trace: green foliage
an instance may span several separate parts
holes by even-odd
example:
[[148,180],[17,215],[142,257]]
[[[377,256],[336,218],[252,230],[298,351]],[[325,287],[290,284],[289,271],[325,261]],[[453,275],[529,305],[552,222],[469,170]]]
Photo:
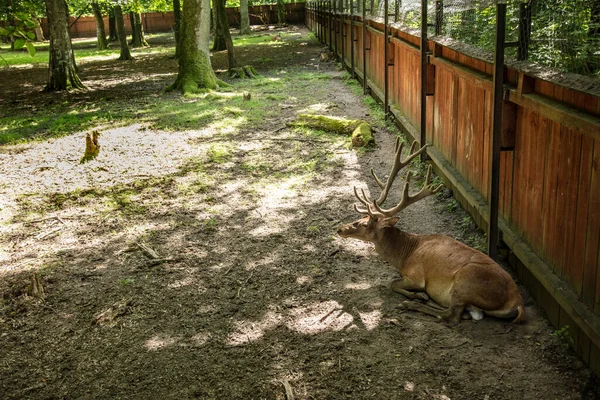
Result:
[[22,12],[7,15],[9,19],[13,19],[14,22],[10,25],[4,27],[0,27],[0,38],[4,37],[13,43],[14,49],[15,51],[20,50],[25,47],[32,58],[36,55],[36,50],[32,43],[36,38],[34,30],[38,25],[33,20],[29,14]]
[[561,328],[557,330],[555,330],[552,334],[552,336],[556,337],[563,343],[567,346],[572,346],[574,345],[574,341],[570,333],[569,332],[569,325],[566,325]]

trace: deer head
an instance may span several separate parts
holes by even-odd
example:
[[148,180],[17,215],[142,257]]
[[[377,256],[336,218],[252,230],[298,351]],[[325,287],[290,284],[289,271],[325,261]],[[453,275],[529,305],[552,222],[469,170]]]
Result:
[[425,182],[420,191],[414,195],[409,195],[409,188],[412,172],[408,172],[405,179],[402,198],[396,206],[388,209],[381,208],[386,199],[393,183],[400,170],[406,167],[416,157],[426,149],[427,144],[416,151],[417,141],[412,143],[408,156],[403,161],[401,158],[404,145],[398,137],[395,146],[395,156],[393,165],[385,184],[378,178],[371,168],[371,174],[375,181],[382,191],[378,198],[374,200],[370,200],[363,189],[359,190],[354,186],[354,194],[360,203],[354,204],[354,208],[357,212],[366,216],[349,224],[341,226],[338,230],[338,234],[343,237],[351,237],[366,241],[373,242],[376,238],[377,232],[387,228],[391,228],[399,221],[398,213],[410,205],[441,190],[442,185],[436,186],[431,183],[431,166],[428,166]]

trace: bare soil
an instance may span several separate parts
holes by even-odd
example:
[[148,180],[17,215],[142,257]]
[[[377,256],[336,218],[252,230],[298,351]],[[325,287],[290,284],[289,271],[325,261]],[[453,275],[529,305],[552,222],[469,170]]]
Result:
[[[102,127],[100,157],[82,165],[85,132],[0,148],[0,399],[286,399],[286,384],[297,399],[598,399],[598,384],[589,370],[572,353],[563,334],[554,331],[524,289],[528,322],[522,326],[494,318],[450,324],[396,307],[403,298],[386,287],[396,273],[378,258],[369,244],[336,237],[336,227],[357,217],[352,209],[354,185],[374,190],[369,168],[384,176],[390,167],[395,133],[374,118],[372,110],[357,96],[334,63],[319,63],[321,48],[303,28],[292,27],[285,31],[300,35],[281,46],[257,46],[239,51],[241,65],[254,64],[266,81],[316,71],[323,79],[285,81],[277,93],[262,93],[260,85],[251,86],[253,100],[283,94],[270,115],[258,124],[217,128],[203,125],[179,130],[160,130],[141,122]],[[176,78],[176,61],[159,52],[126,65],[113,60],[83,63],[82,76],[90,91],[70,94],[41,94],[46,72],[44,68],[0,70],[3,114],[30,110],[63,101],[78,105],[102,98],[114,105],[159,98],[168,101],[197,101],[162,91]],[[449,193],[425,200],[404,211],[399,226],[409,232],[446,234],[465,241],[478,234],[463,211],[454,207]],[[312,111],[367,120],[378,127],[372,151],[349,150],[346,138],[287,129],[284,122],[300,112]],[[45,292],[45,301],[29,295],[30,276],[36,271]],[[212,60],[216,69],[224,69],[225,54],[219,52]]]

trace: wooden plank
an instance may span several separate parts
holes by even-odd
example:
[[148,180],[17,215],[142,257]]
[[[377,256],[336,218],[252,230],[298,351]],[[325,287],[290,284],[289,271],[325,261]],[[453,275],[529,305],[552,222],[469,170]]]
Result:
[[513,152],[505,152],[501,152],[500,168],[500,201],[499,205],[500,209],[500,215],[508,221],[510,221],[512,192],[512,178]]
[[588,220],[586,240],[586,249],[584,263],[584,269],[582,298],[583,302],[591,308],[594,307],[596,292],[598,252],[600,236],[600,140],[595,140],[594,143],[591,173],[591,179],[588,214]]
[[560,126],[554,122],[546,120],[546,134],[549,135],[546,163],[543,194],[542,207],[541,211],[543,224],[542,255],[549,263],[550,268],[554,270],[552,257],[554,243],[553,240],[556,221],[555,217],[559,160]]
[[[482,195],[489,203],[490,179],[491,172],[490,155],[491,151],[490,147],[491,143],[492,122],[493,120],[492,116],[493,104],[493,92],[488,90],[484,90],[483,115],[483,139],[482,162],[482,167],[483,171],[482,178]],[[499,189],[500,193],[499,208],[502,208],[502,192],[504,188],[502,180],[501,179]],[[500,162],[500,169],[502,166],[502,162]],[[502,175],[502,168],[500,172]]]
[[451,157],[451,161],[453,165],[456,165],[457,151],[458,122],[458,118],[459,112],[458,108],[459,88],[459,77],[454,75],[453,74],[452,83],[452,91],[453,95],[452,100],[452,107],[451,111],[452,119],[452,133],[451,140],[452,138]]
[[471,84],[479,86],[484,88],[488,90],[493,90],[493,85],[491,77],[487,75],[482,73],[463,66],[454,62],[441,58],[431,57],[431,63],[437,67],[446,69],[447,70],[458,76],[468,80]]
[[523,231],[522,230],[520,213],[521,209],[520,207],[523,200],[521,197],[524,192],[523,187],[524,183],[523,178],[523,164],[525,161],[525,156],[524,154],[526,150],[523,142],[525,138],[524,128],[523,128],[525,116],[527,115],[527,110],[520,107],[517,111],[517,134],[515,140],[515,145],[513,171],[513,185],[511,207],[511,215],[510,217],[511,225],[520,236]]
[[578,346],[575,348],[577,354],[581,357],[583,362],[587,365],[591,364],[590,363],[590,359],[591,341],[589,337],[585,333],[583,330],[579,330]]
[[457,112],[458,122],[456,135],[456,159],[454,164],[460,173],[471,183],[470,174],[469,161],[468,142],[472,136],[472,129],[470,129],[469,122],[467,118],[470,97],[469,94],[469,87],[467,81],[461,77],[459,77],[458,90],[458,114]]
[[559,329],[564,329],[565,334],[565,338],[568,342],[568,343],[574,350],[578,348],[579,344],[579,338],[581,330],[574,321],[568,314],[564,309],[560,308],[559,319]]
[[568,175],[568,170],[563,166],[566,159],[571,150],[571,143],[568,136],[569,132],[563,127],[561,127],[560,135],[558,163],[559,163],[556,192],[556,206],[554,218],[555,222],[550,243],[551,248],[550,259],[555,268],[554,270],[558,277],[564,279],[565,277],[565,271],[563,270],[562,257],[563,250],[565,243],[563,242],[564,238],[565,220],[564,216],[566,211],[566,190]]
[[574,280],[573,287],[578,297],[581,298],[585,264],[586,240],[588,221],[588,211],[591,182],[592,159],[594,144],[594,140],[588,136],[582,136],[582,140],[579,167],[579,177],[577,199],[577,209],[575,231],[575,235],[573,247],[572,264],[579,266],[578,270],[581,275],[580,277],[573,276]]
[[478,192],[484,197],[486,190],[483,186],[483,176],[488,172],[488,166],[483,166],[484,137],[485,133],[483,124],[485,108],[485,91],[481,88],[476,87],[471,90],[474,95],[471,101],[470,106],[473,111],[471,114],[472,136],[470,147],[471,157],[471,164],[469,169],[472,171],[471,176],[471,182]]
[[532,134],[531,151],[531,158],[533,159],[529,166],[531,170],[529,177],[530,202],[527,210],[528,216],[528,227],[529,237],[535,251],[541,251],[542,247],[542,225],[543,223],[540,211],[540,205],[543,200],[544,176],[544,172],[546,156],[546,143],[548,138],[543,123],[543,119],[536,113],[532,113],[530,120],[530,125]]
[[600,377],[600,346],[593,344],[591,344],[590,349],[590,356],[589,363],[590,367],[595,374]]
[[573,263],[575,240],[575,234],[577,214],[577,197],[578,191],[582,135],[574,133],[566,127],[562,129],[567,131],[565,139],[570,142],[570,151],[565,152],[565,158],[562,159],[561,164],[566,172],[566,202],[565,211],[561,218],[565,221],[564,225],[563,252],[561,259],[562,269],[565,273],[565,278],[571,288],[576,289],[581,282],[583,265],[578,265]]
[[537,79],[535,83],[535,91],[542,95],[552,98],[554,98],[554,89],[556,85],[550,82]]
[[537,112],[541,115],[569,128],[578,130],[582,133],[590,136],[594,138],[600,138],[600,118],[590,115],[575,108],[564,105],[557,101],[547,99],[539,95],[533,94],[520,94],[512,88],[509,92],[509,100],[523,107]]
[[594,96],[587,94],[585,95],[584,108],[587,112],[597,115],[600,115],[600,113],[598,109],[598,107],[600,103],[598,98]]

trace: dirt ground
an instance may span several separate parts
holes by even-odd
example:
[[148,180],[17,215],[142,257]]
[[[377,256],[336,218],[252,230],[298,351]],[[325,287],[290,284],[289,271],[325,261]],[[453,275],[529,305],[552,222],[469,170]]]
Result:
[[[395,133],[381,122],[333,62],[319,63],[321,48],[302,27],[286,28],[282,45],[247,47],[237,53],[244,64],[254,64],[262,75],[255,83],[234,84],[234,90],[248,90],[256,101],[272,101],[265,118],[246,124],[243,119],[252,110],[230,111],[240,124],[215,125],[191,122],[183,129],[158,129],[140,116],[139,122],[101,126],[101,152],[97,159],[80,164],[86,131],[0,148],[0,399],[286,399],[286,385],[297,399],[599,399],[598,381],[573,354],[560,333],[555,332],[523,288],[528,321],[524,326],[491,318],[452,325],[397,307],[403,298],[386,287],[396,273],[378,258],[369,244],[336,237],[337,226],[354,219],[352,186],[375,189],[368,170],[372,167],[381,177],[389,171]],[[101,99],[107,105],[143,104],[149,98],[185,104],[201,101],[162,91],[174,80],[178,64],[164,52],[140,57],[126,67],[111,60],[81,63],[81,70],[88,92],[55,95],[40,93],[46,74],[45,68],[0,69],[1,113],[33,113],[62,101],[78,106]],[[446,234],[469,242],[481,237],[448,193],[416,203],[402,213],[400,227],[409,232]],[[306,110],[369,120],[376,126],[376,145],[370,152],[348,149],[347,138],[287,128],[285,122]],[[28,294],[30,278],[36,271],[46,294],[44,302]],[[212,60],[216,69],[224,68],[225,54],[219,52]],[[268,89],[267,82],[279,83],[277,94]],[[399,183],[389,199],[397,199]]]

